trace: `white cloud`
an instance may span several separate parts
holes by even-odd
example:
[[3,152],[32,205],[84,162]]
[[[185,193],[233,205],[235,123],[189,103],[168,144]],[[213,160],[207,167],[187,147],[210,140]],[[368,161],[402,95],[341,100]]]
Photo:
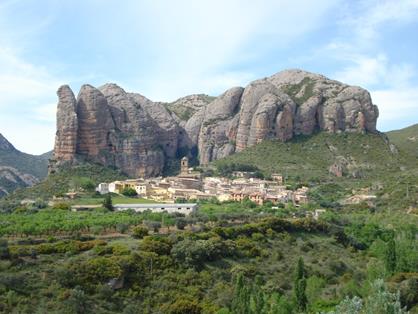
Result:
[[302,0],[274,1],[270,0],[254,1],[222,0],[200,1],[181,1],[140,3],[132,12],[143,10],[144,17],[131,27],[139,29],[152,29],[152,61],[153,69],[149,75],[132,88],[154,99],[172,99],[191,93],[201,92],[217,94],[234,85],[241,85],[256,77],[251,70],[239,67],[251,61],[262,62],[263,55],[273,47],[283,47],[314,30],[321,25],[323,16],[338,4],[339,0],[310,1]]
[[338,35],[325,46],[317,51],[316,55],[325,55],[340,63],[340,70],[336,71],[334,76],[339,80],[351,84],[361,86],[370,90],[373,102],[379,106],[380,114],[378,121],[378,128],[385,131],[417,122],[418,110],[417,69],[412,63],[404,62],[397,62],[390,58],[381,45],[381,40],[389,28],[393,29],[416,21],[418,17],[418,0],[371,0],[358,3],[352,3],[347,5],[344,18],[340,20]]
[[40,154],[52,149],[55,130],[55,112],[56,104],[50,104],[56,100],[56,90],[64,81],[57,78],[50,74],[45,68],[36,66],[27,62],[14,53],[11,49],[0,48],[0,109],[2,113],[0,116],[0,132],[4,134],[17,148],[30,153]]
[[340,21],[348,29],[350,33],[356,33],[356,39],[358,42],[362,41],[364,45],[380,36],[380,30],[390,23],[399,25],[413,21],[418,17],[418,0],[369,0],[359,3],[361,4],[355,3],[356,10],[349,10],[350,14]]
[[382,52],[376,56],[372,57],[364,55],[355,55],[347,60],[351,63],[335,74],[337,79],[350,84],[354,84],[362,86],[366,86],[370,88],[377,85],[384,85],[394,87],[403,87],[409,84],[410,80],[414,77],[415,71],[414,67],[410,64],[393,64]]
[[418,111],[418,86],[414,87],[394,89],[379,90],[371,91],[371,95],[373,99],[374,103],[378,105],[380,113],[380,117],[378,121],[378,126],[382,131],[386,131],[394,129],[398,129],[404,127],[417,123]]

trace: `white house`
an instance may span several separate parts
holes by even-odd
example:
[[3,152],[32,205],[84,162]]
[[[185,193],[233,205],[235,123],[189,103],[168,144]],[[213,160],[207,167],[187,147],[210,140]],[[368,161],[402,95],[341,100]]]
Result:
[[185,215],[188,215],[197,210],[197,204],[195,203],[174,204],[164,203],[158,204],[116,204],[113,206],[116,211],[122,211],[131,209],[137,212],[141,212],[149,210],[153,212],[181,213]]
[[96,187],[96,191],[100,193],[101,194],[105,194],[109,193],[109,184],[107,183],[101,183],[97,186],[99,187]]

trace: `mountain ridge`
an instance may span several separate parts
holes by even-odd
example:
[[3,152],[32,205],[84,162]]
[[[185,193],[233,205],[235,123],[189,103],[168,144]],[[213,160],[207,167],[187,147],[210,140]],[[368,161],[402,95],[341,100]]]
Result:
[[300,70],[286,70],[265,78],[251,82],[245,87],[233,87],[214,99],[204,95],[194,95],[183,97],[172,103],[153,102],[141,94],[127,92],[117,85],[110,83],[97,88],[87,84],[82,86],[77,98],[67,84],[58,89],[57,131],[53,160],[50,165],[51,172],[56,171],[61,165],[86,160],[117,168],[131,176],[155,176],[161,174],[167,162],[186,155],[204,165],[255,145],[266,139],[276,139],[287,141],[298,135],[310,135],[318,131],[325,131],[330,133],[351,132],[365,132],[376,133],[376,123],[379,109],[373,104],[369,92],[359,87],[351,86],[329,79],[324,76]]
[[0,133],[0,197],[6,195],[19,188],[31,186],[46,177],[47,173],[49,159],[52,157],[52,151],[39,155],[33,155],[21,152],[17,149]]

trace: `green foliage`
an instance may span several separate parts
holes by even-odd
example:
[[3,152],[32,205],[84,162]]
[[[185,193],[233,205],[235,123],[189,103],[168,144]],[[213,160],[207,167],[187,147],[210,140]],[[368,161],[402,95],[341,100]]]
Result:
[[79,182],[80,178],[88,178],[89,186],[91,182],[96,186],[102,182],[109,182],[126,178],[127,176],[116,170],[96,164],[90,163],[83,163],[78,165],[68,166],[64,166],[57,172],[49,175],[46,179],[35,185],[29,188],[18,190],[1,200],[0,207],[2,202],[9,200],[7,199],[17,200],[21,200],[26,198],[35,199],[39,198],[44,199],[51,198],[55,195],[58,196],[63,195],[68,192],[71,188],[74,188],[74,182]]
[[304,264],[304,260],[301,256],[298,261],[297,266],[295,271],[294,292],[295,300],[297,309],[300,311],[305,311],[307,307],[308,300],[306,294],[306,288],[307,284],[306,279],[306,272]]
[[400,130],[388,132],[386,133],[390,141],[395,144],[400,151],[406,155],[403,159],[411,165],[417,162],[418,154],[418,146],[416,140],[418,137],[418,123],[409,127]]
[[105,209],[106,207],[106,209],[111,211],[113,210],[113,206],[112,197],[110,193],[106,194],[105,196],[102,204]]
[[230,177],[234,171],[255,172],[255,177],[259,177],[263,178],[263,174],[259,171],[258,167],[250,164],[230,163],[217,163],[216,166],[218,174],[224,177]]
[[365,314],[374,313],[401,314],[407,314],[408,312],[401,306],[399,293],[394,294],[388,291],[385,285],[383,280],[379,279],[372,283],[372,289],[371,293],[368,297],[364,303],[359,297],[355,297],[351,299],[348,298],[344,300],[337,306],[335,311],[328,313],[331,314]]
[[[145,221],[174,224],[177,217],[161,213],[110,212],[104,211],[73,212],[47,209],[0,215],[0,233],[7,237],[10,258],[0,260],[0,312],[12,313],[45,312],[58,313],[75,312],[78,306],[86,312],[111,313],[119,312],[130,313],[144,312],[153,313],[243,313],[260,314],[301,312],[297,308],[306,304],[306,313],[329,312],[347,296],[359,296],[363,298],[363,309],[367,307],[369,295],[374,295],[367,280],[383,274],[386,244],[390,239],[394,239],[397,263],[394,275],[387,278],[391,291],[400,291],[399,299],[402,305],[412,309],[418,303],[416,291],[417,231],[412,215],[397,221],[398,214],[385,217],[380,213],[337,211],[327,222],[310,219],[285,219],[276,217],[276,212],[269,213],[261,206],[250,208],[238,203],[219,204],[207,201],[201,204],[200,213],[184,219],[191,224],[187,231],[169,230],[137,240],[125,235],[115,234],[115,231],[129,227],[132,232]],[[344,235],[349,244],[345,246],[336,241],[336,230]],[[363,242],[367,245],[361,252],[354,248],[350,241]],[[90,237],[100,228],[100,241]],[[239,275],[243,276],[242,284],[237,284]],[[66,303],[70,299],[73,306]]]
[[158,233],[160,228],[161,228],[161,222],[157,221],[147,220],[143,222],[145,223],[145,224],[149,229],[153,230],[154,233]]
[[180,230],[184,230],[184,229],[187,225],[187,220],[185,218],[181,217],[177,218],[176,219],[176,223],[175,221],[176,227]]
[[10,254],[8,245],[8,241],[3,239],[0,239],[0,259],[6,259],[10,257]]
[[138,195],[135,189],[129,187],[125,187],[121,192],[122,195],[129,197],[136,197]]
[[202,313],[202,309],[198,302],[196,300],[192,301],[184,299],[179,299],[168,307],[166,313],[171,314],[198,314]]
[[71,310],[73,313],[82,314],[87,312],[88,310],[87,298],[84,291],[83,291],[81,287],[78,286],[73,289],[72,289],[68,298],[65,302],[67,308]]
[[172,244],[170,240],[169,239],[152,236],[148,236],[144,238],[144,239],[140,244],[140,248],[144,251],[150,252],[154,253],[158,255],[169,255],[172,248]]
[[396,250],[395,241],[396,240],[392,239],[388,241],[387,247],[385,253],[385,265],[387,273],[391,275],[395,272],[397,263]]
[[56,209],[69,211],[71,208],[70,204],[65,202],[59,202],[61,203],[57,203],[53,205],[53,208]]
[[73,177],[70,182],[70,187],[74,190],[79,191],[77,190],[82,190],[91,192],[94,191],[96,186],[93,180],[88,177]]
[[309,198],[313,201],[317,203],[322,207],[329,208],[334,208],[339,206],[339,202],[343,197],[347,195],[347,193],[344,188],[340,185],[336,183],[325,183],[327,184],[322,184],[315,187],[309,191]]
[[232,303],[231,310],[233,314],[249,314],[251,313],[250,304],[250,290],[246,282],[245,281],[245,277],[241,274],[239,274],[236,280],[234,297]]
[[141,239],[146,236],[147,236],[149,232],[148,228],[141,226],[135,226],[132,230],[132,235],[134,238]]
[[[315,85],[315,81],[311,78],[305,77],[302,81],[297,84],[290,84],[283,87],[284,92],[289,95],[296,104],[300,106],[301,105],[309,99],[313,94],[313,89]],[[298,97],[296,96],[301,92],[302,88],[304,88],[304,92],[303,92],[302,96]]]

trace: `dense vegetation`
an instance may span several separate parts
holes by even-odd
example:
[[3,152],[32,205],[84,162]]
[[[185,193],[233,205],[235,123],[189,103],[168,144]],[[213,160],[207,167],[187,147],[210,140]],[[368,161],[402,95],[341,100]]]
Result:
[[[342,313],[418,313],[418,205],[417,167],[410,161],[414,159],[399,146],[397,154],[382,135],[343,134],[339,135],[317,134],[310,138],[301,137],[290,143],[267,141],[216,163],[215,169],[201,169],[229,176],[236,170],[253,171],[267,177],[276,172],[284,174],[287,187],[293,189],[308,184],[310,203],[297,207],[291,204],[274,206],[269,202],[260,207],[247,199],[240,203],[213,200],[200,202],[198,211],[190,216],[159,213],[112,212],[113,204],[145,202],[127,190],[124,196],[100,196],[93,191],[98,182],[124,178],[116,171],[87,163],[71,169],[64,169],[33,188],[16,192],[1,202],[0,231],[0,313],[200,313],[205,314]],[[328,174],[328,167],[342,156],[354,166],[341,179]],[[71,189],[81,191],[81,198],[56,202],[51,208],[47,201],[54,195],[62,195]],[[347,203],[345,199],[362,188],[377,197],[370,201]],[[91,211],[71,212],[69,207],[75,204],[92,204],[102,206]],[[327,208],[317,221],[309,217],[309,213],[318,208]],[[26,205],[19,202],[26,197],[36,201]]]
[[[351,196],[353,190],[368,188],[372,194],[377,195],[377,202],[379,206],[397,210],[411,207],[417,207],[418,203],[418,163],[401,146],[396,150],[391,149],[388,141],[384,135],[378,134],[352,134],[346,133],[333,135],[322,132],[309,137],[301,136],[289,142],[284,143],[277,141],[265,141],[257,145],[218,161],[214,163],[219,173],[235,165],[243,165],[260,169],[264,176],[269,176],[273,173],[280,173],[284,175],[285,183],[291,186],[303,184],[312,187],[314,191],[320,189],[328,189],[325,194],[332,195],[334,205],[345,197]],[[348,163],[347,170],[343,177],[337,177],[329,172],[330,166],[341,161]]]
[[394,306],[413,308],[418,302],[418,275],[417,216],[405,217],[400,214],[386,217],[384,212],[371,213],[364,209],[353,214],[349,208],[328,211],[320,221],[304,218],[285,218],[303,215],[304,211],[317,205],[312,204],[299,208],[291,207],[271,209],[271,205],[257,206],[252,202],[220,204],[214,201],[202,203],[198,212],[189,217],[158,213],[113,212],[102,209],[75,213],[62,209],[19,210],[11,214],[0,214],[0,228],[4,240],[0,244],[0,308],[1,312],[34,313],[265,313],[329,312],[334,309],[337,313],[348,306],[371,307],[372,294],[383,293],[382,301]]

